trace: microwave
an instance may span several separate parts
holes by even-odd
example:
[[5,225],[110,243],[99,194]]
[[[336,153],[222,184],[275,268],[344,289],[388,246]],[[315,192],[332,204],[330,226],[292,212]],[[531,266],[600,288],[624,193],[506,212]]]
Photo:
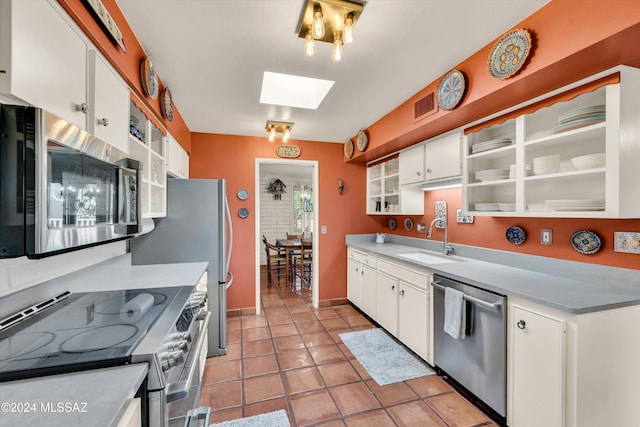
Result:
[[141,163],[127,158],[126,154],[79,128],[41,109],[19,106],[0,104],[0,258],[28,257],[39,258],[133,237],[141,229],[139,188]]

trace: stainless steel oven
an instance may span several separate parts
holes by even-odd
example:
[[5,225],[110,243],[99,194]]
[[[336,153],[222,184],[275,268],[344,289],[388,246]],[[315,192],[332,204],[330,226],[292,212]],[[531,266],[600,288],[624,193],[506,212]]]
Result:
[[38,258],[130,237],[140,231],[140,193],[138,189],[141,163],[126,158],[126,154],[96,138],[79,128],[40,109],[0,104],[0,224],[0,258],[25,256]]

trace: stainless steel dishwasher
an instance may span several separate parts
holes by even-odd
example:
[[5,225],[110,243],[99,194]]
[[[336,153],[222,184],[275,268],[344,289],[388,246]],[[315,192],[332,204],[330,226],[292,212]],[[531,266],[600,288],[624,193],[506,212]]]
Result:
[[[434,274],[434,364],[443,372],[474,395],[504,420],[506,416],[506,297],[501,295]],[[445,307],[445,287],[451,287],[464,293],[463,304],[466,314],[465,338],[456,339],[444,331]]]

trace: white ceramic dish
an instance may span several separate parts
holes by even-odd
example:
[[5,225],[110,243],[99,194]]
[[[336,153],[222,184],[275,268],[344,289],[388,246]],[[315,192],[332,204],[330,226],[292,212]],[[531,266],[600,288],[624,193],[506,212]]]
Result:
[[584,170],[598,168],[605,166],[605,153],[598,153],[594,154],[586,155],[571,158],[571,162],[574,168],[578,170]]

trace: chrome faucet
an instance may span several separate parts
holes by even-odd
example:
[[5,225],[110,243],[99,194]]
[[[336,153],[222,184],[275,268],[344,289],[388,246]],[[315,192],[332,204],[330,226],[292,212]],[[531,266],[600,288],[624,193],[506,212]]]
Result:
[[448,239],[448,228],[446,216],[443,218],[436,217],[430,224],[427,235],[427,238],[431,238],[432,234],[433,226],[437,221],[442,221],[444,224],[444,232],[443,251],[443,255],[449,255],[454,252],[454,248],[449,244]]

